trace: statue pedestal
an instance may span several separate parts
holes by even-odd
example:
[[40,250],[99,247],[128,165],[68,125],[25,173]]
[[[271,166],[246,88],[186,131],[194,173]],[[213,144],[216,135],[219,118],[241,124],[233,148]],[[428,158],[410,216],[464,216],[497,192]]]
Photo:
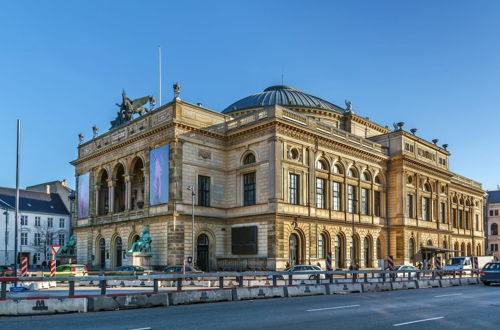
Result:
[[134,266],[138,266],[142,267],[146,269],[151,269],[151,260],[152,254],[150,253],[138,252],[128,253],[129,258],[133,259],[131,264]]

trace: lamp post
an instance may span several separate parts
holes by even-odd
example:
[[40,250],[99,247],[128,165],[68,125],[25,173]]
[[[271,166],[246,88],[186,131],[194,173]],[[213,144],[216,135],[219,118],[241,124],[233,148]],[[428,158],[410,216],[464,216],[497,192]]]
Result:
[[355,239],[355,220],[356,204],[356,200],[355,197],[352,201],[352,228],[351,247],[351,264],[352,270],[355,270],[355,243],[354,245]]
[[190,192],[191,190],[192,204],[192,262],[194,266],[195,243],[194,240],[194,225],[195,221],[194,214],[195,196],[196,194],[193,185],[189,185],[187,188]]

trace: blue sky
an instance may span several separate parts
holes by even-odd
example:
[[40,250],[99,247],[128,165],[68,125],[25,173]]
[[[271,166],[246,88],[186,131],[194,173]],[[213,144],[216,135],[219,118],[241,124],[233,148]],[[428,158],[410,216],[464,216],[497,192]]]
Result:
[[21,187],[47,181],[66,178],[74,186],[74,168],[68,163],[76,158],[78,133],[91,137],[91,126],[98,125],[104,133],[115,116],[123,87],[131,98],[158,93],[157,65],[157,45],[163,48],[164,79],[163,102],[172,100],[172,84],[177,81],[182,85],[182,98],[193,103],[201,102],[208,108],[220,111],[236,100],[281,82],[282,73],[287,84],[340,105],[347,99],[352,100],[354,111],[383,125],[405,120],[407,129],[418,127],[418,135],[429,140],[437,137],[440,143],[448,143],[452,155],[450,166],[453,171],[483,183],[485,189],[495,188],[500,182],[499,174],[500,155],[495,146],[500,140],[499,120],[500,94],[500,1],[271,1],[0,1],[0,142],[0,186],[15,186],[15,155],[16,119],[22,119]]

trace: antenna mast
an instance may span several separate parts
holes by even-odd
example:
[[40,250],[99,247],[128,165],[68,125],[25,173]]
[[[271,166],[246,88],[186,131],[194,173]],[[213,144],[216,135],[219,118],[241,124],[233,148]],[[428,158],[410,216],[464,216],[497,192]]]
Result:
[[159,72],[159,106],[163,105],[162,104],[162,69],[161,52],[161,48],[162,47],[158,46],[158,50]]

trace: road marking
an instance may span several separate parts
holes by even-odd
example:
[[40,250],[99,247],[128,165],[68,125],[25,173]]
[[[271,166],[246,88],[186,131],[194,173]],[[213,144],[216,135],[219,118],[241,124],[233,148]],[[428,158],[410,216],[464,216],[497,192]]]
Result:
[[315,309],[306,310],[307,312],[311,312],[327,310],[341,309],[346,308],[358,307],[361,305],[347,305],[345,306],[341,306],[331,307]]
[[432,318],[418,320],[395,324],[393,326],[397,327],[398,326],[406,325],[410,324],[423,322],[435,320],[442,319],[445,317],[441,316],[440,317],[436,317]]
[[152,328],[150,327],[143,327],[145,328],[141,328],[129,329],[132,330],[148,330]]
[[463,293],[456,293],[452,294],[448,294],[433,296],[436,298],[443,297],[454,296],[463,295]]

